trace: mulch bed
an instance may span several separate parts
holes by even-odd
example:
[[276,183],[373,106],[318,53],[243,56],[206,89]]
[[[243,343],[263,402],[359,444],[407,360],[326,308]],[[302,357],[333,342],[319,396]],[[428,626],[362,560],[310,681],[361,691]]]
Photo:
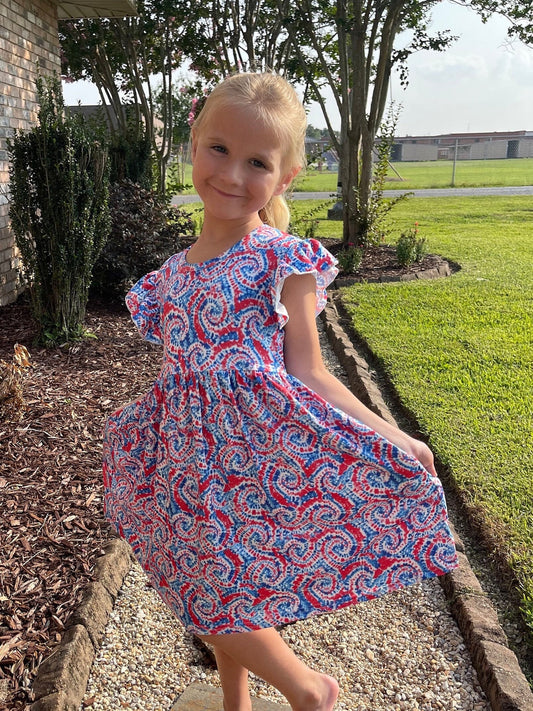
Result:
[[[39,664],[60,640],[67,619],[79,603],[96,558],[102,554],[102,545],[114,534],[103,518],[101,472],[102,430],[106,417],[120,405],[137,397],[148,389],[159,368],[161,349],[140,339],[125,308],[93,303],[89,305],[86,326],[96,337],[51,350],[33,346],[35,330],[24,298],[0,309],[0,359],[11,362],[15,343],[26,345],[33,365],[22,383],[25,406],[19,421],[0,421],[0,629],[0,709],[23,709],[31,699],[31,683]],[[406,273],[393,263],[386,248],[368,251],[359,273],[371,276],[379,269],[388,275]],[[325,240],[326,245],[334,251],[339,245]],[[428,268],[427,263],[410,268]]]
[[33,366],[23,382],[25,409],[19,422],[0,422],[0,625],[0,709],[22,709],[30,699],[29,690],[37,666],[60,639],[66,620],[79,603],[96,558],[102,554],[102,545],[113,533],[103,518],[101,472],[102,430],[106,416],[120,405],[135,398],[149,387],[158,370],[161,354],[160,349],[143,341],[138,335],[126,311],[90,305],[86,325],[97,336],[63,348],[45,349],[33,347],[34,330],[28,307],[20,302],[0,308],[0,358],[10,363],[15,343],[23,344],[29,349]]
[[[388,245],[366,247],[360,267],[351,275],[340,274],[339,276],[351,276],[360,281],[373,282],[394,280],[406,275],[411,275],[437,268],[447,261],[452,271],[457,270],[458,266],[435,254],[428,254],[419,262],[415,262],[407,267],[400,267],[397,260],[396,247]],[[332,254],[337,255],[342,249],[342,245],[338,240],[324,239],[320,241]]]

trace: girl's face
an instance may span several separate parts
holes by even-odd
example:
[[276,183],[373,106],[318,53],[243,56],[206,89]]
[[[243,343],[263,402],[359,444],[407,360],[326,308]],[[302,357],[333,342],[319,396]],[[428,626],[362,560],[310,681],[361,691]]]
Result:
[[268,203],[272,196],[281,194],[288,186],[299,169],[289,170],[286,174],[283,168],[283,151],[273,131],[258,120],[250,108],[217,108],[212,109],[199,133],[192,132],[193,183],[204,204],[205,218],[211,217],[241,225],[245,223],[248,229],[253,229],[261,224],[258,212]]

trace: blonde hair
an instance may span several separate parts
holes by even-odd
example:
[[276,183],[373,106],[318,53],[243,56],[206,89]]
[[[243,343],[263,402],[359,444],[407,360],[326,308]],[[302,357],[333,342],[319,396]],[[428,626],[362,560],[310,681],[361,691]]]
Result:
[[[282,171],[283,175],[287,175],[293,169],[306,167],[305,136],[307,120],[304,108],[293,87],[282,76],[268,73],[242,73],[229,76],[214,88],[207,98],[204,105],[194,123],[191,131],[198,135],[214,108],[228,108],[237,105],[253,109],[258,117],[269,129],[273,130],[284,152]],[[283,231],[287,229],[290,219],[289,208],[283,195],[273,196],[259,214],[264,222]]]

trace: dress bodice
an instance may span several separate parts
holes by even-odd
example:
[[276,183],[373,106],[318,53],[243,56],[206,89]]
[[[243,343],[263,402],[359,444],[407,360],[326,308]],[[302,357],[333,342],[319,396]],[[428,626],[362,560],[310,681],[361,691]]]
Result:
[[221,255],[201,263],[191,264],[187,261],[188,249],[172,257],[159,270],[144,277],[128,295],[128,305],[139,328],[150,341],[164,343],[164,370],[173,369],[200,371],[225,370],[275,370],[283,367],[283,327],[288,317],[280,298],[285,278],[291,274],[314,272],[317,280],[317,312],[322,309],[326,299],[325,288],[337,272],[332,256],[315,240],[305,241],[282,233],[264,225],[246,236]]

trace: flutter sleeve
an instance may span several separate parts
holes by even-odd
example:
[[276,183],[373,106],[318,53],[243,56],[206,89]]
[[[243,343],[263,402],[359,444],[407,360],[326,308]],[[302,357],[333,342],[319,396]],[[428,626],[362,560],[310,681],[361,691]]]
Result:
[[334,279],[339,271],[336,266],[337,260],[315,239],[305,240],[293,237],[287,240],[279,254],[273,289],[273,301],[275,310],[278,315],[278,320],[281,328],[285,325],[289,317],[286,309],[281,300],[281,295],[285,279],[289,276],[295,274],[313,274],[316,279],[316,305],[315,312],[317,316],[325,307],[327,300],[326,288]]
[[126,296],[126,304],[131,314],[133,321],[145,340],[153,343],[160,344],[163,342],[161,319],[162,304],[160,298],[159,290],[161,271],[153,271],[141,278],[132,288]]

